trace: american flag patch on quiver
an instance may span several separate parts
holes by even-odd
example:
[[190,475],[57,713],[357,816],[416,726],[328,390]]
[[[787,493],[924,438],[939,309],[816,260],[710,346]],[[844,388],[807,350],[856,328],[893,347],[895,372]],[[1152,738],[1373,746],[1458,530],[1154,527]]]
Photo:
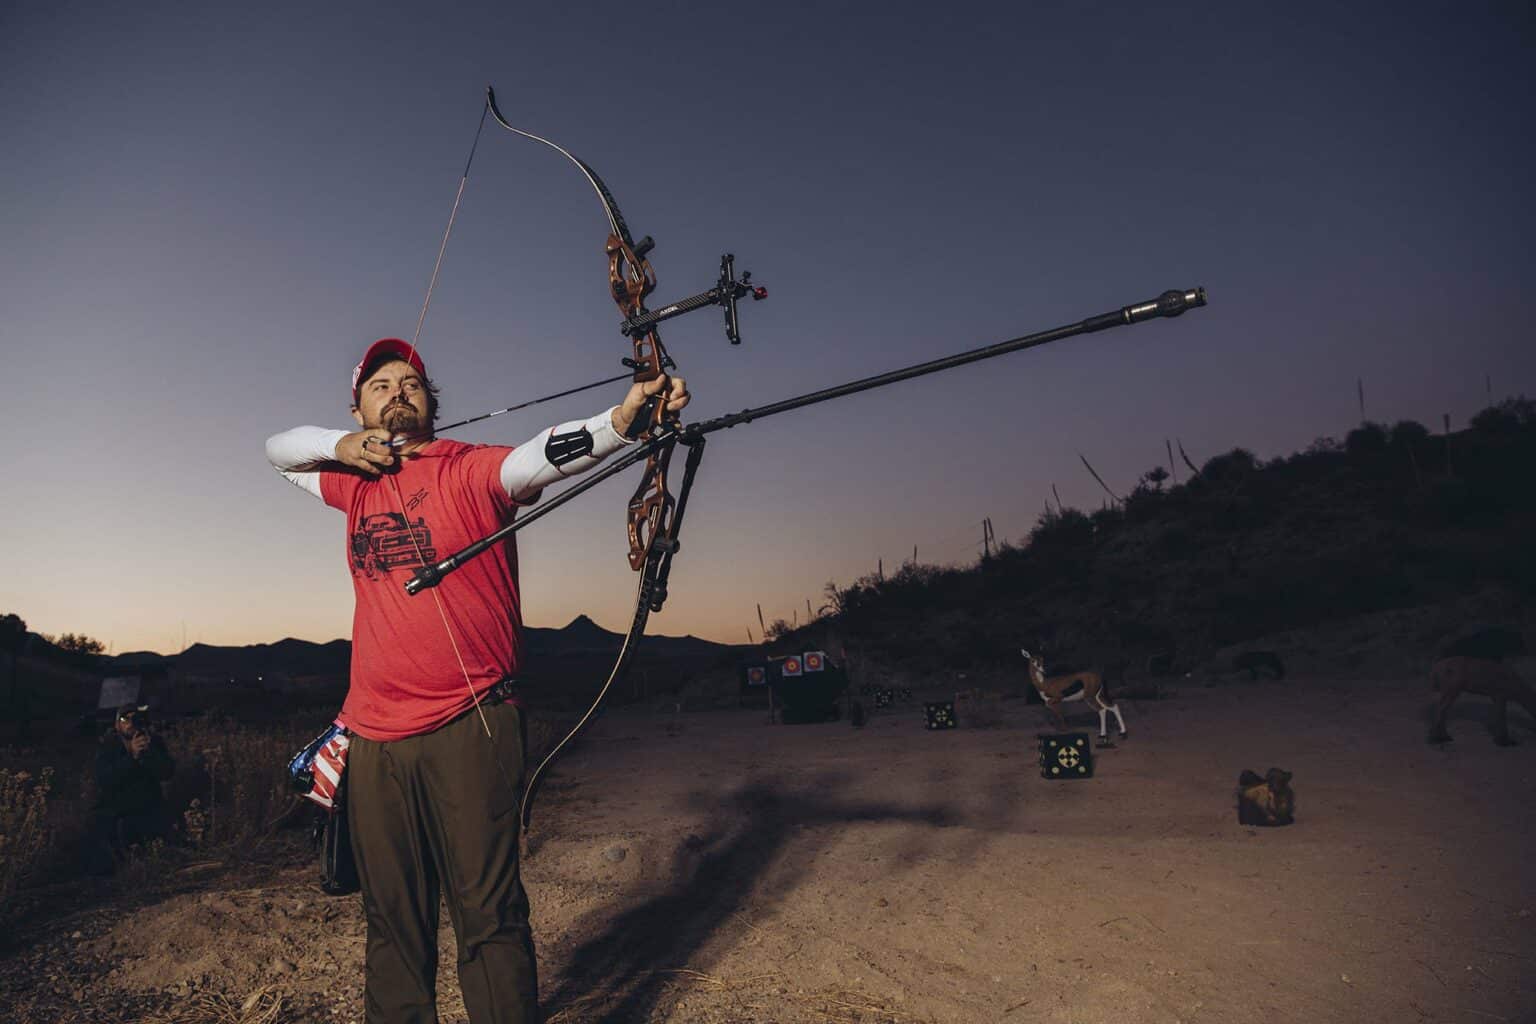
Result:
[[290,782],[294,790],[331,812],[335,810],[336,794],[345,770],[351,735],[338,720],[312,741],[291,760],[288,766]]

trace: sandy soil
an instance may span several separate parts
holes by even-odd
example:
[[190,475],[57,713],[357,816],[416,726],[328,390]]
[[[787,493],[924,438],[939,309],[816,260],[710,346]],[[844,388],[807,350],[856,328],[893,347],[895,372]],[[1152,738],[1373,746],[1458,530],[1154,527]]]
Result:
[[[1186,680],[1169,700],[1123,702],[1131,738],[1098,754],[1096,778],[1066,782],[1041,779],[1034,736],[1045,726],[1043,709],[1012,700],[990,705],[991,727],[926,732],[918,703],[880,713],[866,725],[769,726],[762,712],[714,712],[665,717],[611,714],[564,764],[543,797],[525,877],[534,903],[545,1001],[553,1022],[1104,1022],[1471,1022],[1536,1020],[1536,747],[1528,718],[1510,712],[1519,747],[1495,748],[1484,725],[1488,702],[1464,697],[1447,749],[1425,745],[1425,680],[1345,681],[1306,677],[1206,687]],[[359,1021],[363,927],[358,898],[324,898],[306,864],[253,886],[229,877],[121,916],[94,911],[57,921],[51,941],[10,959],[15,1005],[116,1004],[122,1013],[217,991],[238,999],[266,984],[287,995],[291,1020]],[[1295,772],[1297,824],[1273,830],[1238,826],[1233,795],[1238,772],[1277,766]],[[464,1020],[445,917],[441,1003],[444,1021]],[[49,979],[48,947],[69,950]]]

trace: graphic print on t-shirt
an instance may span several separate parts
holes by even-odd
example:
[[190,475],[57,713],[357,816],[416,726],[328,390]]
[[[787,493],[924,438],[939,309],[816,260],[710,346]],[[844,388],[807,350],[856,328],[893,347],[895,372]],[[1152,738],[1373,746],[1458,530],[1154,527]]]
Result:
[[396,568],[415,569],[437,559],[431,540],[431,532],[422,516],[408,522],[403,513],[386,512],[362,516],[351,536],[351,558],[354,574],[360,571],[371,580],[388,574]]

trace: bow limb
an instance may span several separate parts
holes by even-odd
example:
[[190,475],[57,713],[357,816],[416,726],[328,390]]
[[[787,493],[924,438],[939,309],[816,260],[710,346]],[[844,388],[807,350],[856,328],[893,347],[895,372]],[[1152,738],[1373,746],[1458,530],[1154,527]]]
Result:
[[[549,752],[530,775],[525,788],[520,810],[520,822],[525,832],[529,828],[534,800],[547,771],[561,754],[590,725],[611,689],[626,673],[652,611],[659,611],[665,600],[672,557],[679,548],[677,539],[693,480],[702,457],[705,441],[699,437],[682,441],[689,448],[681,486],[674,510],[669,503],[668,509],[672,514],[663,534],[653,535],[640,575],[637,591],[634,615],[610,674],[587,710],[573,727]],[[668,460],[678,441],[675,436],[666,442],[663,451]]]
[[554,149],[578,167],[594,189],[606,213],[612,233],[632,249],[633,243],[629,230],[609,189],[594,169],[567,149],[548,139],[514,126],[507,120],[498,107],[493,89],[488,86],[486,92],[486,104],[491,115],[504,129]]
[[[612,669],[587,711],[536,767],[525,787],[520,816],[524,828],[528,828],[535,794],[549,767],[595,718],[608,693],[625,674],[652,610],[660,609],[665,593],[665,577],[675,545],[677,503],[669,492],[667,476],[674,444],[668,443],[653,451],[647,458],[643,476],[626,509],[630,566],[640,573],[634,616]],[[610,297],[614,300],[626,325],[648,315],[644,300],[656,287],[656,276],[646,256],[655,244],[648,236],[636,244],[613,195],[596,171],[572,152],[550,140],[512,125],[498,108],[493,89],[486,88],[486,109],[502,128],[555,150],[577,167],[595,191],[610,227],[605,249],[608,260]],[[633,344],[633,357],[629,362],[635,383],[654,381],[664,375],[671,362],[653,322],[642,329],[627,331]],[[630,440],[655,439],[669,423],[664,394],[650,397],[630,430]]]
[[[555,150],[577,167],[594,190],[604,211],[611,232],[605,249],[609,259],[610,292],[626,321],[646,314],[644,300],[656,287],[656,278],[647,257],[654,243],[648,236],[635,242],[613,195],[597,172],[586,162],[555,142],[511,124],[499,109],[492,88],[487,87],[486,107],[497,123],[506,130]],[[662,375],[670,361],[654,327],[634,337],[634,378],[637,382],[653,380]],[[645,433],[649,436],[650,428],[659,427],[662,416],[657,410],[661,402],[647,412],[652,423]]]

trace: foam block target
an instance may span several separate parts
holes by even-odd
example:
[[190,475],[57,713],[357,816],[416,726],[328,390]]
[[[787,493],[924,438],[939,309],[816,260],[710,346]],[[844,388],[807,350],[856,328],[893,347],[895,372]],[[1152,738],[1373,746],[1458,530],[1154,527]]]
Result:
[[925,714],[927,728],[931,730],[948,729],[956,728],[957,724],[953,701],[925,703]]
[[1075,779],[1093,777],[1093,757],[1089,733],[1063,733],[1059,734],[1044,734],[1040,736],[1039,760],[1042,777],[1049,779]]

